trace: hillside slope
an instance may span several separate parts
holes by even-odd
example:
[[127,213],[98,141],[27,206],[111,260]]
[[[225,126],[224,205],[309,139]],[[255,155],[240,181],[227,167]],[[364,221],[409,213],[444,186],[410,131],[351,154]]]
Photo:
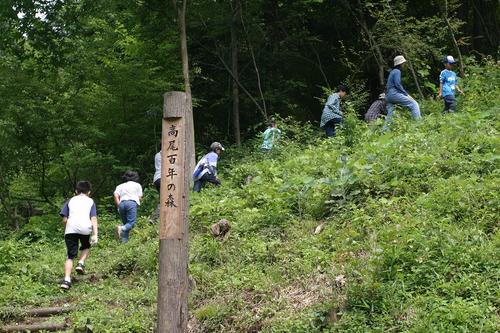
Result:
[[[417,124],[402,116],[389,133],[380,133],[380,123],[371,128],[349,117],[342,135],[330,140],[320,139],[308,126],[287,122],[283,127],[288,136],[279,150],[270,155],[251,153],[246,156],[226,155],[221,164],[223,185],[191,196],[190,274],[194,282],[190,300],[190,332],[496,332],[500,322],[500,267],[498,138],[500,101],[500,71],[495,63],[487,67],[471,68],[466,88],[467,96],[460,100],[458,115],[440,115],[441,101],[425,101],[422,105],[424,119]],[[26,307],[72,304],[78,309],[70,315],[72,326],[80,330],[91,327],[94,332],[151,332],[155,323],[155,310],[158,238],[156,228],[143,217],[126,245],[119,244],[112,238],[116,215],[100,216],[101,239],[88,261],[88,269],[93,278],[76,283],[69,292],[60,291],[56,282],[60,278],[65,252],[57,216],[46,216],[33,219],[25,229],[0,243],[0,318],[5,322],[15,322],[18,311]],[[210,224],[224,218],[230,222],[232,229],[224,241],[215,240],[209,233]],[[156,199],[154,191],[150,189],[144,209],[145,217]]]

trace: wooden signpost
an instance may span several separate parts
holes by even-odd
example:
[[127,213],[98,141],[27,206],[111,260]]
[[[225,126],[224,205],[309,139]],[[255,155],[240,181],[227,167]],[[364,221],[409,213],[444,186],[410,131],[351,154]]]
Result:
[[188,290],[188,201],[190,178],[188,155],[186,151],[189,144],[190,136],[186,134],[187,125],[186,116],[187,110],[190,106],[186,92],[168,92],[164,96],[162,135],[162,154],[160,201],[160,241],[159,264],[159,275],[157,308],[158,322],[157,320],[158,333],[169,333],[186,332],[187,328],[188,312],[187,306]]

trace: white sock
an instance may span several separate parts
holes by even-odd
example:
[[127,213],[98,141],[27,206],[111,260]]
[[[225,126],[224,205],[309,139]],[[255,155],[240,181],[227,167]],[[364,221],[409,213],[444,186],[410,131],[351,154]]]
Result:
[[64,280],[68,282],[71,282],[71,278],[69,277],[65,277]]
[[84,261],[81,261],[81,260],[77,263],[80,264],[84,265]]

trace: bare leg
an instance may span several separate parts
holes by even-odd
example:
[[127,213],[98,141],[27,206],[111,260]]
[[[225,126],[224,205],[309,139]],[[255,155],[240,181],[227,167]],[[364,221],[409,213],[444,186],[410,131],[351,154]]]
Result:
[[73,260],[71,259],[67,259],[64,266],[64,272],[65,280],[70,281],[71,277],[71,273],[73,266]]
[[81,260],[79,261],[84,263],[88,256],[90,251],[90,249],[85,249],[81,251],[80,259]]

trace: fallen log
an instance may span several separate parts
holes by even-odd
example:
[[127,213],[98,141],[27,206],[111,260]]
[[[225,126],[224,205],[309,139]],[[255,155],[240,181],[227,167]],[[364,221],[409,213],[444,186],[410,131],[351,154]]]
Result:
[[66,306],[66,307],[62,306],[63,307],[54,307],[40,308],[36,308],[25,310],[23,312],[24,316],[39,317],[45,317],[60,314],[67,313],[72,311],[76,308],[68,306]]
[[22,332],[29,331],[27,332],[48,331],[55,331],[64,330],[70,327],[66,322],[62,323],[44,323],[30,324],[8,325],[0,327],[0,332]]

